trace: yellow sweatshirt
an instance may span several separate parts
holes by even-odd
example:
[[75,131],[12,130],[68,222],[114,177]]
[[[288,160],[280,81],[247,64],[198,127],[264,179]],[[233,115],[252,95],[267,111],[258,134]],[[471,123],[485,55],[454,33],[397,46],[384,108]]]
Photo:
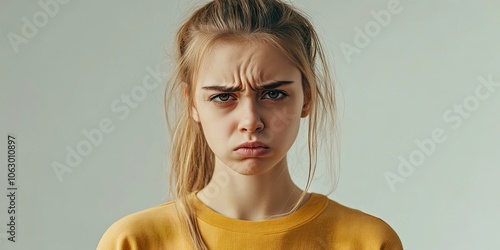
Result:
[[[294,213],[280,218],[262,221],[246,221],[226,217],[212,210],[198,199],[193,192],[189,198],[194,204],[197,214],[197,219],[202,237],[209,249],[234,249],[238,250],[251,249],[264,249],[268,250],[285,249],[340,249],[375,249],[398,250],[403,249],[402,244],[398,236],[390,226],[382,220],[357,210],[342,205],[321,194],[313,193],[303,206]],[[97,246],[97,250],[137,250],[174,249],[192,249],[189,238],[180,228],[180,224],[176,209],[175,203],[170,201],[145,210],[128,215],[120,219],[111,225],[104,234]]]

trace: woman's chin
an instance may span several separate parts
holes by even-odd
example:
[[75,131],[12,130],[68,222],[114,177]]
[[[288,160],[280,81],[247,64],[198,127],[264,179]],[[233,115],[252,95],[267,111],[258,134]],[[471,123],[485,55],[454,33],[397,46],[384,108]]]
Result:
[[231,169],[239,174],[249,176],[256,176],[264,174],[276,167],[276,164],[271,164],[267,162],[260,160],[252,159],[248,159],[234,165]]

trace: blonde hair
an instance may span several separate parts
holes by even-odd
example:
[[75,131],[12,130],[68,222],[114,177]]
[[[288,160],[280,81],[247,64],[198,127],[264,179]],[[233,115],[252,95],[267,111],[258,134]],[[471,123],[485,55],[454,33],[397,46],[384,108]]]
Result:
[[[191,108],[193,104],[194,84],[203,56],[207,54],[216,41],[232,42],[238,41],[249,42],[266,42],[281,50],[301,72],[304,94],[309,102],[310,108],[307,137],[308,141],[309,168],[306,187],[299,200],[290,213],[295,211],[304,198],[313,178],[316,169],[318,138],[324,138],[336,131],[335,121],[336,106],[334,99],[334,86],[329,71],[329,67],[318,36],[310,22],[292,6],[278,0],[216,0],[208,3],[198,9],[182,24],[177,33],[175,46],[176,54],[174,71],[168,83],[170,87],[165,90],[165,109],[168,128],[172,136],[170,165],[170,196],[178,201],[180,214],[193,241],[194,249],[207,249],[199,230],[194,209],[188,198],[189,194],[203,189],[211,179],[214,171],[214,155],[207,143],[200,125],[191,118]],[[181,111],[169,113],[169,110]]]

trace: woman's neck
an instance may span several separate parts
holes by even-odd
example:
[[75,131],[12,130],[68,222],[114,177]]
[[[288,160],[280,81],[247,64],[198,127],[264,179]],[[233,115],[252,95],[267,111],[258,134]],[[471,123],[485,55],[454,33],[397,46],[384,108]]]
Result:
[[[293,183],[288,170],[287,162],[285,157],[274,167],[268,172],[258,175],[243,175],[236,172],[224,165],[216,163],[213,177],[206,187],[198,192],[197,196],[202,202],[215,211],[225,216],[236,219],[256,221],[268,219],[269,217],[289,212],[294,206],[299,199],[303,191]],[[310,194],[307,194],[304,198],[299,207],[303,205],[308,199]]]

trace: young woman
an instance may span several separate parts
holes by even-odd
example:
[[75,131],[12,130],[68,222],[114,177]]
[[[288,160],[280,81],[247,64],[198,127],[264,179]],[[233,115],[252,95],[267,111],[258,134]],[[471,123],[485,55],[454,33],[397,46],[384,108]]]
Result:
[[[402,249],[401,241],[392,228],[382,220],[357,210],[346,207],[321,194],[307,192],[315,171],[318,140],[331,134],[335,109],[333,85],[326,60],[317,35],[309,21],[290,5],[276,0],[215,0],[196,10],[178,30],[176,47],[178,55],[176,67],[166,99],[166,104],[174,104],[177,111],[173,128],[167,111],[167,121],[173,133],[171,160],[171,190],[174,200],[127,216],[111,225],[99,242],[97,249],[341,249]],[[288,170],[287,153],[296,139],[302,117],[308,120],[308,149],[309,173],[304,191],[293,183]]]

